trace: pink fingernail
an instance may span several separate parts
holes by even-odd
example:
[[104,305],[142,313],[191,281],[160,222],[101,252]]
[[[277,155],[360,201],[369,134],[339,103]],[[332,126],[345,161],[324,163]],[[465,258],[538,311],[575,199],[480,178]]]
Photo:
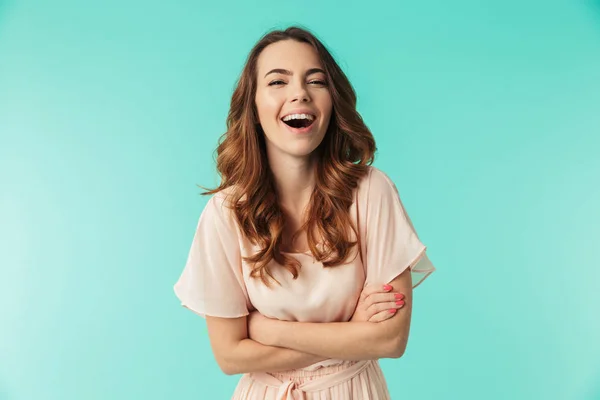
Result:
[[395,295],[395,299],[400,300],[402,300],[404,297],[404,295],[400,293],[396,293]]
[[393,313],[392,314],[396,312],[396,309],[389,309],[389,313]]
[[393,289],[392,286],[386,284],[386,285],[383,286],[383,289],[386,291],[392,290]]
[[396,305],[400,306],[404,305],[404,301],[396,301]]

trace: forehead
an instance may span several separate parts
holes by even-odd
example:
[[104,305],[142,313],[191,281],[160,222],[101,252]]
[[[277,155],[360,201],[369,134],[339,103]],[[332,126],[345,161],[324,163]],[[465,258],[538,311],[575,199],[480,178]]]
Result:
[[263,75],[272,69],[280,68],[289,70],[293,72],[302,71],[312,68],[323,67],[317,52],[310,44],[300,42],[293,40],[284,40],[272,44],[266,47],[261,53],[258,58],[257,63],[259,77],[265,76]]

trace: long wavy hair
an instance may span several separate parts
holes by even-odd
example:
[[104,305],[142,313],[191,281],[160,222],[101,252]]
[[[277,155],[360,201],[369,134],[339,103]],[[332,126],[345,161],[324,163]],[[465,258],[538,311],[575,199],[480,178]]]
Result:
[[[227,131],[220,137],[217,149],[217,169],[221,177],[221,184],[215,189],[200,188],[208,190],[201,195],[211,195],[227,189],[229,206],[234,212],[239,228],[249,241],[261,249],[255,254],[243,259],[252,266],[250,277],[259,278],[269,287],[269,277],[279,283],[272,275],[268,265],[273,259],[288,270],[296,280],[301,263],[281,252],[285,218],[279,203],[273,176],[268,164],[264,133],[259,122],[255,101],[257,81],[257,60],[262,51],[271,44],[284,40],[293,40],[311,45],[317,52],[326,75],[333,106],[330,122],[322,142],[315,150],[315,177],[316,183],[307,208],[307,218],[301,228],[292,236],[292,241],[305,230],[310,249],[314,257],[326,267],[333,267],[344,263],[355,245],[360,245],[360,236],[350,217],[349,209],[353,202],[353,192],[359,181],[368,171],[368,165],[373,164],[376,147],[374,138],[356,109],[356,94],[349,80],[324,45],[310,31],[297,27],[290,27],[284,30],[275,30],[266,34],[258,41],[249,54],[232,96],[227,121]],[[323,252],[318,247],[314,232],[319,232],[323,240]],[[349,225],[354,231],[359,241],[349,241],[348,230]]]

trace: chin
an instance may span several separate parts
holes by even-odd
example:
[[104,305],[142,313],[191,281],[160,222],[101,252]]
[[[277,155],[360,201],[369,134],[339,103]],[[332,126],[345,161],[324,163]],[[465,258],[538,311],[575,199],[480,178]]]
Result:
[[324,138],[324,135],[318,143],[316,143],[312,140],[290,141],[286,138],[277,138],[281,139],[276,142],[270,141],[267,138],[267,151],[275,151],[276,153],[288,155],[294,157],[305,157],[309,156],[316,151],[321,144]]
[[297,148],[298,149],[289,149],[289,150],[285,152],[292,156],[297,157],[307,157],[311,155],[315,150],[316,149],[309,148],[305,149],[301,149]]

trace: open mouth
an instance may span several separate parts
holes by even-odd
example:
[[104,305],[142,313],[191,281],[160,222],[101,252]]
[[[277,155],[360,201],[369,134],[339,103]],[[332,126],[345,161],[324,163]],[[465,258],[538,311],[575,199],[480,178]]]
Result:
[[289,126],[296,129],[308,128],[314,123],[315,117],[311,115],[302,114],[302,115],[287,116],[281,119],[283,122]]

